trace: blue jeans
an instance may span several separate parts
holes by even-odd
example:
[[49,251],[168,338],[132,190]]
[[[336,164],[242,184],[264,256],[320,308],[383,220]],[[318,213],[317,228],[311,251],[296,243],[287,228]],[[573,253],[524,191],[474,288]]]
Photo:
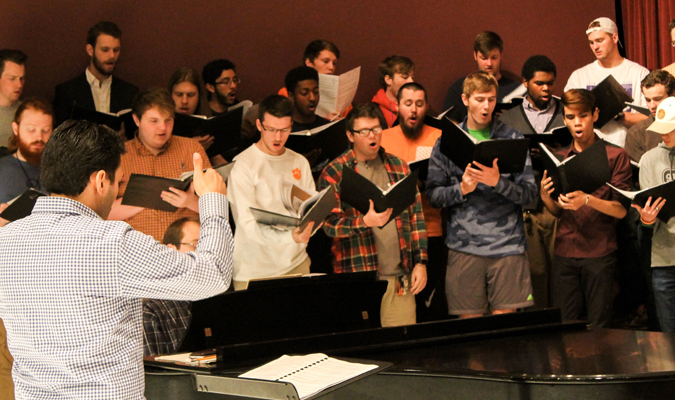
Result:
[[662,332],[675,332],[675,267],[658,267],[652,269],[652,279],[657,313]]

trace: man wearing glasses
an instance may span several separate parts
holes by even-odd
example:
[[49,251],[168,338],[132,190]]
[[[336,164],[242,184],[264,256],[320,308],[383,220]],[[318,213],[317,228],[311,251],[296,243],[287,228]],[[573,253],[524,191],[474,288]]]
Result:
[[257,223],[251,212],[250,207],[288,215],[282,199],[282,188],[291,183],[308,192],[314,192],[315,187],[308,161],[304,156],[284,147],[292,128],[293,106],[288,98],[278,95],[273,95],[266,98],[259,104],[258,117],[256,124],[261,136],[259,141],[249,147],[235,158],[236,163],[231,171],[228,181],[229,196],[236,225],[235,235],[234,268],[233,282],[235,290],[246,289],[249,280],[293,274],[307,274],[311,263],[306,251],[306,247],[313,230],[313,223],[308,224],[304,229],[280,230],[273,227]]
[[392,208],[378,214],[371,203],[370,209],[365,215],[348,205],[339,201],[342,174],[345,167],[350,167],[383,190],[410,174],[409,166],[401,159],[385,152],[380,143],[386,121],[378,105],[374,103],[367,103],[355,107],[348,115],[346,121],[347,137],[353,144],[352,148],[331,162],[323,171],[318,182],[318,190],[332,185],[338,198],[338,205],[324,223],[324,230],[327,235],[334,238],[332,248],[334,273],[343,273],[378,270],[379,278],[389,283],[382,300],[380,318],[382,327],[416,324],[416,305],[414,295],[424,289],[427,281],[427,237],[420,196],[418,191],[415,203],[389,223]]
[[216,116],[227,112],[228,108],[240,102],[236,98],[237,90],[238,86],[241,81],[236,74],[236,68],[233,62],[226,59],[218,59],[210,62],[203,67],[202,71],[202,75],[207,93],[207,97],[210,114],[209,116]]

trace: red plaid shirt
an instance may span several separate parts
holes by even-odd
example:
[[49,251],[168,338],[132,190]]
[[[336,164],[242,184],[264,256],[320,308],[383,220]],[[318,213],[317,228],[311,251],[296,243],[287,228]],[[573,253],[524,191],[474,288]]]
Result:
[[[358,171],[354,150],[350,150],[331,162],[322,172],[317,185],[317,190],[321,190],[330,185],[336,190],[337,206],[323,224],[323,228],[327,235],[334,238],[332,248],[334,259],[334,271],[338,273],[378,270],[377,249],[372,229],[366,226],[364,222],[364,215],[347,204],[340,203],[340,185],[343,167],[348,166]],[[395,218],[400,245],[402,264],[406,271],[411,271],[417,263],[426,265],[427,257],[427,236],[421,204],[421,198],[418,191],[414,204]],[[402,160],[380,149],[379,155],[382,159],[388,173],[389,179],[392,184],[402,179],[410,173],[408,165]]]

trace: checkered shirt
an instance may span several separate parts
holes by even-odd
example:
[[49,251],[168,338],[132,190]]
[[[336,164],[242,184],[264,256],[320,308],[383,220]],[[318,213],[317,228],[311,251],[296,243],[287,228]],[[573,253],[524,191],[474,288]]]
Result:
[[[334,160],[323,170],[317,185],[317,190],[321,190],[331,185],[335,191],[338,204],[331,214],[323,224],[323,228],[327,235],[334,238],[332,248],[334,259],[334,269],[336,273],[378,270],[377,248],[372,228],[367,227],[364,222],[364,215],[345,203],[340,203],[340,183],[344,166],[348,166],[357,170],[358,166],[354,151],[351,149]],[[421,198],[418,191],[415,203],[395,218],[400,244],[402,265],[407,271],[411,271],[417,263],[426,265],[427,259],[427,236],[421,204]],[[379,155],[382,159],[387,171],[391,184],[401,180],[410,173],[408,165],[402,160],[380,149]]]
[[164,300],[154,299],[144,299],[143,304],[143,336],[144,356],[175,354],[178,350],[184,339],[190,324],[191,318],[191,302],[187,301]]
[[79,202],[61,197],[43,197],[38,200],[31,215],[0,228],[0,316],[5,322],[10,352],[14,356],[13,377],[17,399],[144,399],[144,375],[142,357],[142,298],[160,298],[178,300],[197,300],[213,296],[226,290],[231,282],[233,240],[227,218],[228,204],[225,196],[213,193],[202,196],[199,201],[201,222],[200,238],[195,252],[182,253],[160,244],[151,237],[131,229],[127,223],[120,221],[104,221],[91,209]]
[[[125,143],[126,152],[122,157],[122,164],[124,174],[121,180],[118,197],[123,197],[131,174],[141,174],[176,179],[184,172],[193,171],[193,155],[196,151],[201,155],[205,168],[212,167],[202,146],[194,139],[176,136],[172,136],[167,142],[164,149],[157,155],[153,155],[140,141],[138,137]],[[161,241],[165,231],[171,223],[180,218],[187,217],[196,217],[197,213],[186,208],[180,208],[174,212],[146,209],[126,220],[134,229],[146,234],[153,236],[156,240]]]

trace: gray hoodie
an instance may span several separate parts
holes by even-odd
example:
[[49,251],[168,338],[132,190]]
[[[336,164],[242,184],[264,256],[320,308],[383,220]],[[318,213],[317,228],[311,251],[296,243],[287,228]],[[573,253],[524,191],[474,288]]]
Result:
[[[673,180],[673,173],[675,173],[675,148],[668,148],[664,143],[660,143],[657,147],[650,150],[643,155],[640,161],[640,171],[639,175],[640,187],[644,189],[653,187]],[[675,266],[675,218],[671,218],[666,225],[658,218],[654,226],[654,231],[652,240],[651,267],[666,267]]]

